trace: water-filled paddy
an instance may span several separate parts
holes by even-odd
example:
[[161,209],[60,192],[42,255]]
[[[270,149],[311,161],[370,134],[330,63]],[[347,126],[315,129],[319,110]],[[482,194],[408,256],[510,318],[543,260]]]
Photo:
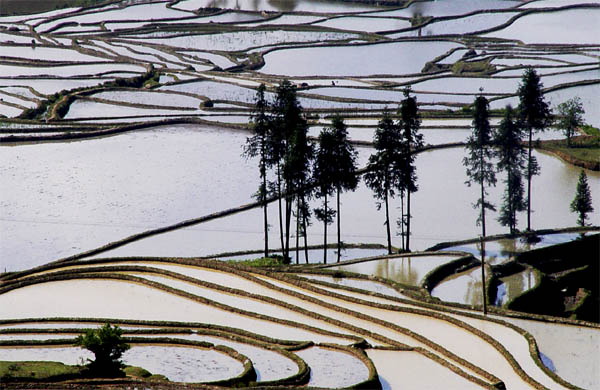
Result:
[[412,386],[422,389],[457,388],[464,389],[480,389],[480,386],[460,376],[453,375],[451,371],[437,362],[417,352],[407,351],[401,351],[379,350],[371,349],[366,352],[377,368],[383,390],[390,390],[407,386]]
[[419,73],[422,69],[426,62],[430,61],[453,48],[462,46],[453,42],[427,41],[425,42],[407,42],[389,43],[361,46],[316,47],[296,49],[279,50],[268,53],[265,57],[266,65],[260,69],[260,73],[293,76],[307,76],[312,75],[333,76],[348,75],[365,76],[379,74],[402,74]]
[[142,117],[151,115],[156,116],[178,116],[188,114],[198,114],[202,111],[193,107],[188,107],[174,106],[170,107],[166,106],[139,106],[121,105],[118,101],[106,102],[102,102],[79,99],[72,103],[63,119],[72,119],[111,118]]
[[29,76],[39,76],[62,77],[67,78],[77,76],[92,76],[106,72],[120,71],[141,72],[145,72],[145,68],[140,65],[122,63],[116,65],[109,62],[104,64],[73,65],[57,66],[21,66],[0,64],[0,77]]
[[300,274],[299,276],[310,279],[339,285],[347,287],[360,289],[394,297],[399,298],[406,298],[406,296],[383,283],[367,280],[342,277],[335,277],[322,275]]
[[508,276],[500,278],[500,284],[498,287],[496,300],[494,304],[497,306],[502,306],[539,284],[541,276],[532,269],[527,269],[527,270]]
[[[597,44],[597,30],[598,8],[593,9],[573,9],[558,11],[547,13],[534,13],[521,17],[509,26],[503,29],[486,34],[485,36],[519,40],[528,43],[549,43],[556,44],[560,43]],[[576,23],[564,23],[565,20],[576,20]]]
[[221,352],[190,347],[172,346],[153,346],[135,346],[123,354],[123,363],[134,366],[142,367],[155,374],[165,375],[170,381],[179,382],[211,382],[235,377],[241,374],[243,370],[242,363]]
[[[151,320],[201,322],[244,329],[251,329],[259,333],[284,340],[312,340],[316,342],[350,343],[338,337],[328,336],[300,328],[252,318],[239,315],[205,305],[152,288],[120,281],[100,280],[78,280],[54,282],[32,286],[3,294],[0,298],[2,305],[20,305],[19,310],[14,310],[9,313],[1,313],[2,318],[25,318],[63,316],[74,317],[135,318],[141,320]],[[31,305],[22,304],[31,300],[36,302]],[[105,304],[107,300],[114,303],[110,307]]]
[[411,23],[407,20],[390,18],[379,18],[357,17],[348,16],[348,17],[335,18],[317,23],[313,23],[313,25],[360,31],[372,32],[401,29],[411,27]]
[[421,32],[423,36],[432,35],[457,34],[467,34],[490,29],[507,22],[512,17],[518,14],[517,12],[502,12],[500,13],[484,13],[461,18],[441,21],[435,23],[429,24],[423,28]]
[[563,324],[558,324],[506,317],[502,319],[528,331],[535,337],[539,350],[551,360],[558,375],[573,384],[589,389],[597,388],[600,384],[600,377],[597,368],[600,363],[600,331],[596,328],[592,328]]
[[81,53],[72,49],[45,47],[2,46],[1,50],[5,56],[13,57],[31,60],[31,59],[40,60],[55,60],[78,62],[93,62],[106,60],[102,57],[97,57]]
[[404,9],[389,11],[383,11],[374,13],[371,15],[390,16],[398,16],[411,17],[417,14],[429,16],[441,16],[460,15],[479,10],[485,10],[504,9],[513,7],[519,5],[520,1],[506,0],[486,0],[474,2],[467,0],[457,0],[453,1],[445,0],[439,1],[417,2]]
[[[246,161],[239,156],[247,134],[216,128],[172,126],[95,140],[70,143],[38,144],[4,147],[1,175],[13,190],[1,198],[5,220],[2,224],[3,235],[12,238],[2,247],[3,259],[18,256],[23,260],[18,264],[1,264],[8,269],[23,268],[92,248],[134,233],[249,203],[258,181],[254,161]],[[420,154],[417,161],[420,190],[413,195],[412,249],[425,249],[439,242],[477,237],[479,230],[475,225],[476,215],[468,200],[476,200],[476,189],[464,186],[465,174],[462,166],[463,148],[453,148]],[[259,209],[249,213],[192,227],[133,243],[109,254],[195,256],[262,248],[262,217]],[[550,155],[535,153],[542,167],[542,174],[533,179],[533,229],[574,226],[577,217],[568,210],[568,204],[574,195],[579,170]],[[386,244],[383,211],[377,211],[371,192],[362,183],[356,192],[343,194],[342,199],[342,210],[342,241]],[[278,221],[274,204],[269,211],[272,228],[270,241],[275,249],[278,245]],[[322,224],[316,223],[309,228],[309,245],[321,244]],[[488,234],[506,233],[507,229],[500,227],[493,212],[488,220]],[[500,185],[490,190],[490,200],[498,205],[502,190]],[[397,217],[396,201],[391,201],[391,221]],[[362,167],[370,149],[361,149]],[[600,201],[592,185],[594,204]],[[441,198],[437,195],[441,191],[454,196]],[[336,227],[330,226],[329,237],[334,237]],[[443,183],[438,180],[440,172],[447,178]],[[198,156],[205,156],[201,165],[197,164]],[[464,224],[454,225],[454,220],[465,220]],[[591,180],[597,177],[595,173],[587,172]],[[394,245],[400,246],[399,239],[393,238]],[[594,213],[590,223],[598,223]],[[98,191],[97,182],[106,184]],[[125,193],[116,189],[131,188]],[[23,240],[32,243],[24,248]],[[525,221],[521,216],[520,228]]]
[[298,12],[354,12],[374,10],[379,8],[375,6],[355,3],[344,2],[342,3],[323,0],[283,1],[274,2],[266,0],[261,0],[249,2],[241,2],[234,0],[187,0],[179,3],[176,7],[182,9],[191,10],[204,7],[214,6],[226,9],[230,9],[254,11],[263,10],[267,11]]
[[[473,305],[482,305],[482,294],[481,271],[481,267],[475,267],[470,270],[455,274],[445,279],[435,286],[431,292],[431,295],[447,302],[452,302]],[[489,268],[485,271],[486,277],[486,286],[489,279],[490,273]]]
[[[239,156],[246,134],[215,128],[183,126],[175,126],[140,132],[135,132],[98,140],[69,143],[34,144],[2,148],[2,181],[13,189],[2,194],[2,237],[12,238],[2,245],[2,259],[20,257],[20,263],[2,262],[1,268],[28,267],[112,241],[134,232],[173,223],[247,203],[255,190],[254,169],[252,162],[247,162]],[[240,175],[220,175],[227,166]],[[30,242],[26,251],[22,244],[23,240]],[[199,134],[204,134],[201,142],[197,142]]]
[[306,361],[309,366],[312,367],[308,386],[328,388],[335,388],[352,386],[368,379],[369,371],[365,364],[358,358],[346,352],[339,351],[318,347],[312,347],[295,353]]
[[131,42],[160,44],[170,46],[176,48],[188,49],[209,48],[212,50],[229,51],[242,51],[253,48],[292,42],[306,42],[336,40],[342,40],[359,37],[355,34],[331,32],[291,31],[280,30],[276,31],[255,31],[227,32],[216,34],[192,35],[185,35],[169,38],[130,39]]
[[165,2],[160,3],[132,5],[128,7],[104,11],[105,12],[91,12],[81,15],[56,19],[50,22],[40,24],[36,25],[36,31],[41,32],[46,32],[52,29],[61,23],[72,22],[93,24],[105,21],[128,20],[157,20],[193,16],[193,13],[167,8]]
[[[571,241],[580,237],[580,233],[558,233],[554,234],[539,235],[540,241],[535,243],[528,243],[524,238],[508,238],[485,242],[484,246],[487,263],[495,264],[502,263],[518,253]],[[464,244],[443,249],[445,250],[457,250],[471,253],[479,259],[481,256],[481,245],[477,243],[475,244]]]
[[358,273],[366,275],[371,275],[391,280],[403,284],[419,286],[423,280],[424,276],[439,266],[455,259],[457,257],[443,256],[416,256],[414,257],[405,257],[373,260],[330,268],[338,270]]
[[[167,3],[104,7],[81,15],[72,14],[53,20],[44,17],[61,13],[0,18],[0,27],[13,28],[0,34],[0,41],[14,40],[26,44],[12,54],[25,58],[56,60],[84,60],[96,50],[104,64],[58,67],[31,67],[5,62],[0,67],[3,114],[18,115],[21,109],[9,104],[31,107],[39,97],[24,86],[44,94],[140,74],[150,62],[161,69],[161,82],[207,78],[213,80],[170,86],[158,91],[105,91],[94,94],[114,104],[77,100],[63,124],[128,122],[194,115],[215,122],[246,123],[257,85],[263,80],[272,88],[278,81],[261,73],[276,73],[314,88],[301,91],[326,95],[325,100],[299,95],[304,108],[364,114],[368,119],[350,121],[350,139],[370,141],[383,105],[394,106],[402,97],[402,83],[412,83],[421,108],[445,110],[471,102],[481,86],[489,96],[515,93],[526,63],[536,67],[546,88],[566,83],[597,79],[597,48],[579,46],[581,33],[589,35],[589,15],[582,16],[582,23],[560,37],[568,45],[545,47],[487,40],[432,41],[430,34],[464,33],[499,25],[520,10],[497,11],[522,4],[505,0],[413,2],[407,9],[391,10],[370,5],[323,1],[283,1],[185,0],[167,8]],[[0,195],[1,223],[0,270],[18,270],[93,248],[135,233],[251,202],[258,183],[257,161],[245,161],[239,156],[247,133],[193,126],[169,126],[87,141],[50,144],[21,144],[3,148],[0,164],[0,181],[12,189]],[[363,337],[372,345],[403,343],[423,347],[479,379],[482,373],[440,352],[415,335],[393,329],[393,324],[407,327],[501,378],[509,389],[529,387],[503,356],[479,337],[448,320],[460,320],[490,335],[509,350],[526,373],[546,388],[561,388],[534,364],[526,339],[501,325],[455,313],[445,313],[428,304],[425,316],[403,312],[421,304],[368,295],[375,292],[412,300],[384,284],[370,280],[316,276],[307,285],[287,283],[265,276],[258,276],[283,292],[224,272],[148,262],[141,263],[276,299],[364,329],[358,330],[284,311],[275,305],[138,272],[137,275],[234,306],[296,321],[287,325],[234,314],[141,285],[105,280],[54,282],[0,294],[0,306],[15,307],[0,317],[76,316],[205,321],[286,339],[349,344],[358,339],[324,335],[316,329],[302,329],[301,323]],[[411,250],[425,249],[441,241],[478,237],[479,232],[470,203],[477,199],[477,189],[464,186],[463,148],[426,152],[417,157],[418,192],[413,195]],[[145,239],[98,255],[201,256],[263,248],[262,210],[257,209]],[[542,166],[542,175],[534,178],[533,229],[573,226],[577,217],[568,210],[580,171],[547,154],[535,152]],[[385,388],[468,388],[477,385],[426,356],[415,352],[370,350]],[[577,334],[549,324],[535,324],[556,333],[533,330],[549,367],[581,387],[596,388],[594,360],[576,356],[580,351],[589,356],[597,354],[598,341],[588,333]],[[377,211],[371,192],[362,183],[356,192],[342,195],[342,240],[346,243],[386,243],[383,213]],[[296,374],[299,366],[276,352],[231,342],[230,346],[248,356],[256,366],[259,381],[284,378]],[[449,120],[437,117],[423,121],[425,143],[462,142],[470,132],[470,119]],[[407,27],[415,15],[452,17],[406,33],[413,41],[358,46],[359,39],[377,40],[374,34],[348,34],[342,30],[378,31]],[[311,365],[313,386],[339,386],[352,362],[319,355]],[[381,277],[400,275],[403,283],[419,284],[436,264],[420,267],[431,258],[390,259]],[[454,77],[450,67],[472,48],[476,50],[475,60],[492,60],[498,71],[493,77]],[[578,20],[580,13],[563,10],[549,13],[532,13],[490,36],[500,36],[528,21],[553,33],[565,28],[554,20],[559,15]],[[552,106],[580,93],[585,106],[588,122],[597,123],[596,85],[547,93]],[[466,303],[476,303],[479,269],[469,270],[452,290]],[[526,272],[501,278],[501,302],[529,287]],[[263,69],[215,72],[209,69],[259,61],[259,53],[272,47],[278,49],[266,55]],[[269,207],[271,251],[280,249],[276,203]],[[490,243],[486,250],[500,262],[519,244]],[[435,59],[442,64],[431,80],[416,83],[426,63]],[[315,221],[307,233],[309,246],[322,244],[322,224]],[[348,249],[343,259],[384,253],[384,249]],[[163,365],[175,367],[194,359],[188,348]],[[492,212],[488,216],[488,234],[506,233]],[[539,32],[521,28],[516,39],[537,43]],[[600,208],[596,173],[588,172],[595,208]],[[54,134],[53,128],[37,130],[37,123],[13,133]],[[192,333],[181,338],[218,343],[225,340]],[[341,38],[355,39],[349,46],[316,47]],[[314,136],[327,121],[325,112],[316,112],[320,116],[310,134]],[[498,206],[502,191],[500,183],[487,197]],[[41,36],[27,34],[25,25],[12,22],[27,19]],[[216,102],[212,110],[199,109],[204,98],[231,102]],[[202,7],[242,8],[209,15]],[[42,33],[68,21],[82,24],[64,26],[53,36]],[[562,6],[569,2],[552,0],[526,6]],[[398,199],[391,200],[392,225],[399,214]],[[322,250],[312,249],[309,262],[322,262]],[[356,303],[355,299],[389,306],[389,310]],[[516,99],[509,97],[491,103],[496,109]],[[373,149],[360,148],[360,167]],[[337,234],[335,224],[328,228],[330,245]],[[129,57],[130,64],[115,63],[118,54]],[[309,47],[290,49],[294,41],[308,43]],[[164,93],[171,88],[197,96]],[[466,17],[460,14],[484,9],[491,10]],[[266,27],[284,23],[318,25]],[[335,248],[327,251],[329,263],[335,259]],[[335,286],[364,289],[364,293],[340,289]],[[541,138],[556,138],[558,132],[546,132]],[[595,16],[595,8],[578,9]],[[401,246],[399,236],[392,237],[394,246]],[[230,53],[252,47],[251,53]],[[142,357],[147,360],[160,363],[159,357]],[[43,79],[44,73],[64,78]],[[331,283],[330,288],[317,284],[318,280]],[[282,15],[254,11],[284,11]],[[352,89],[348,86],[376,87],[372,89]],[[590,222],[600,224],[597,212]],[[556,42],[550,33],[541,38]],[[349,367],[331,367],[336,362]],[[36,49],[28,46],[36,38]],[[174,51],[164,44],[182,48]]]
[[20,347],[16,348],[12,347],[0,347],[0,360],[7,361],[55,361],[70,365],[75,365],[85,363],[88,359],[93,358],[93,354],[86,350],[75,347],[30,347],[26,348]]

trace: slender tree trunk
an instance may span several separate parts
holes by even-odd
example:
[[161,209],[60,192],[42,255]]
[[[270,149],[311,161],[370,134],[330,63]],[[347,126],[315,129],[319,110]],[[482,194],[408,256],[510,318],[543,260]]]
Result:
[[296,264],[299,264],[299,228],[300,224],[299,220],[300,216],[300,198],[298,197],[296,201],[297,205],[296,224],[296,250],[295,248],[296,256]]
[[509,166],[508,171],[508,177],[507,181],[508,191],[508,197],[507,195],[509,214],[510,218],[509,219],[509,227],[511,235],[515,233],[515,217],[513,197],[512,188],[512,170]]
[[264,159],[262,165],[263,175],[263,203],[264,225],[264,256],[267,257],[269,256],[268,230],[268,215],[267,206],[268,208],[267,199],[267,190],[266,177],[266,173],[264,165]]
[[386,223],[387,236],[387,240],[388,254],[392,254],[391,243],[391,237],[389,220],[389,216],[388,195],[388,191],[386,188],[385,193],[385,198],[384,196],[385,202]]
[[481,243],[481,261],[482,283],[482,294],[483,310],[483,314],[486,315],[487,313],[486,289],[485,270],[485,242],[482,236]]
[[289,195],[287,196],[286,197],[286,203],[285,208],[286,208],[285,237],[285,256],[289,256],[289,246],[290,232],[291,218],[293,202],[293,196]]
[[406,233],[406,251],[410,253],[410,238],[411,232],[410,228],[411,224],[411,209],[410,204],[411,206],[411,190],[407,191],[407,212]]
[[281,179],[280,165],[278,162],[277,167],[277,174],[278,196],[279,219],[280,234],[281,246],[281,251],[284,257],[286,256],[284,242],[283,224],[282,203]]
[[484,145],[480,145],[480,150],[479,154],[480,160],[480,179],[481,201],[481,215],[482,233],[482,237],[485,238],[486,236],[485,212],[485,198],[484,177],[483,173],[484,169],[483,146]]
[[324,224],[324,241],[323,248],[324,264],[327,264],[327,220],[328,212],[327,193],[325,193],[324,198],[324,209],[325,213]]
[[[305,213],[303,213],[303,219],[302,217],[303,227],[303,236],[304,244],[305,260],[308,265],[309,261],[308,247],[307,240],[307,217]],[[304,195],[303,194],[302,199],[303,208],[306,210],[306,207]]]
[[337,191],[337,262],[340,262],[341,258],[341,234],[340,230],[341,226],[340,217],[340,189],[338,186]]
[[482,237],[485,238],[486,236],[486,232],[485,213],[485,195],[484,184],[482,181],[481,186],[481,198],[482,202],[481,206],[481,210],[482,230]]
[[532,155],[532,130],[530,126],[529,130],[528,149],[528,173],[527,177],[528,181],[527,204],[527,231],[531,231],[531,189],[532,171],[531,167]]
[[401,243],[403,252],[406,248],[405,247],[405,221],[404,204],[404,200],[405,194],[404,196],[404,191],[401,191],[401,224],[400,222],[401,228]]

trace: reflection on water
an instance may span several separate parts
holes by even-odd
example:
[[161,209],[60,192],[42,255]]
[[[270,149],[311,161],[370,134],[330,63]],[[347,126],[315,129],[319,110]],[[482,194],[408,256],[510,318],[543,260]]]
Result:
[[557,371],[556,370],[556,369],[552,360],[541,352],[539,352],[539,354],[540,358],[545,366],[553,372]]
[[504,305],[511,300],[529,290],[538,284],[540,280],[540,275],[530,268],[528,269],[500,279],[501,283],[498,288],[497,296],[494,305],[499,306]]
[[518,326],[532,334],[537,342],[541,358],[546,366],[568,382],[585,389],[600,389],[600,376],[598,370],[600,366],[600,331],[596,328],[513,318],[509,317],[496,317]]
[[343,277],[344,278],[319,275],[314,275],[300,274],[301,277],[313,280],[317,280],[335,284],[342,286],[364,290],[403,299],[410,298],[405,295],[383,283],[369,280],[358,279]]
[[425,275],[439,266],[455,259],[453,256],[419,256],[417,257],[408,257],[374,260],[353,264],[329,268],[330,269],[358,273],[368,275],[376,276],[394,281],[399,283],[416,286],[420,285]]
[[[11,191],[0,191],[0,238],[0,271],[25,269],[65,256],[87,250],[147,229],[167,225],[250,202],[259,180],[255,162],[242,160],[239,155],[247,134],[223,129],[187,125],[168,126],[106,138],[67,143],[26,144],[2,148],[0,155],[0,182]],[[412,243],[415,250],[423,250],[442,241],[464,240],[478,236],[480,230],[475,224],[477,213],[470,204],[477,198],[476,190],[463,185],[466,178],[462,162],[464,148],[454,148],[420,153],[416,159],[420,190],[412,198]],[[102,255],[197,256],[262,248],[262,214],[257,209],[226,218],[141,240]],[[532,227],[536,229],[573,226],[577,218],[567,207],[573,197],[580,170],[548,155],[534,152],[542,168],[542,174],[534,178]],[[342,194],[342,241],[350,243],[386,243],[383,211],[376,210],[372,192],[361,182],[356,192]],[[278,246],[278,223],[275,202],[269,210],[271,229],[270,243]],[[600,179],[600,173],[589,171],[594,208],[600,209],[600,187],[592,185]],[[309,245],[321,244],[322,240],[322,224],[316,223],[309,227]],[[499,225],[495,213],[491,213],[487,226],[489,234],[507,233],[506,228]],[[489,190],[489,201],[500,205],[503,189],[500,185]],[[363,166],[372,149],[360,148],[359,166]],[[399,200],[392,200],[391,220],[397,219]],[[600,213],[590,214],[590,224],[600,224]],[[392,245],[399,246],[398,238],[394,236]],[[411,268],[424,260],[411,261]],[[333,236],[336,228],[330,227],[329,232]],[[489,242],[488,247],[492,251],[495,244]],[[521,220],[518,229],[525,228]]]
[[[378,249],[348,248],[343,250],[341,256],[341,261],[384,255],[387,253],[387,249]],[[304,249],[300,247],[299,254],[299,263],[323,263],[323,249],[312,249],[308,250],[308,261],[306,261]],[[262,257],[262,253],[251,253],[253,254],[235,255],[236,256],[219,257],[218,260],[250,260]],[[333,263],[337,261],[337,249],[327,249],[327,259],[328,263]],[[289,254],[291,263],[296,264],[296,253],[295,249],[291,249]],[[281,251],[270,252],[273,255],[281,255]]]
[[[445,279],[440,283],[431,291],[431,295],[444,301],[472,305],[482,305],[483,300],[482,295],[481,267],[474,267],[473,269],[451,276]],[[486,271],[486,283],[489,275],[489,267]]]
[[[539,235],[540,241],[532,243],[521,237],[501,239],[487,242],[485,244],[485,248],[486,262],[493,265],[500,264],[504,262],[516,254],[528,251],[575,240],[582,235],[579,233],[557,233],[551,234]],[[448,250],[464,251],[473,254],[476,258],[481,258],[481,250],[479,242],[471,244],[464,244],[443,249]]]
[[[329,0],[234,0],[191,0],[197,7],[209,7],[240,10],[261,11],[270,11],[289,12],[294,11],[301,12],[345,12],[367,10],[382,9],[374,5],[356,4],[345,2],[337,2]],[[182,1],[182,5],[186,3]]]

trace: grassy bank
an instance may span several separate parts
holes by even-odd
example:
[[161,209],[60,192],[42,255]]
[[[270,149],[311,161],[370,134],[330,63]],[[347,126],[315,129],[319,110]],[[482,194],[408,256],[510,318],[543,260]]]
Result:
[[572,164],[596,171],[600,171],[600,131],[592,127],[588,126],[583,129],[585,134],[577,137],[572,137],[571,142],[571,147],[567,146],[567,140],[555,140],[541,141],[540,148],[557,155],[564,160]]
[[[72,366],[57,362],[45,361],[26,361],[22,362],[6,361],[0,361],[0,383],[15,382],[56,382],[68,380],[89,379],[87,374],[84,366]],[[125,366],[124,371],[126,376],[135,379],[142,379],[154,381],[169,381],[164,375],[154,375],[142,368],[131,366]]]
[[14,382],[37,381],[42,381],[46,382],[59,381],[71,379],[77,379],[82,377],[83,368],[78,366],[71,366],[56,362],[44,362],[40,361],[32,362],[22,362],[0,361],[0,382]]

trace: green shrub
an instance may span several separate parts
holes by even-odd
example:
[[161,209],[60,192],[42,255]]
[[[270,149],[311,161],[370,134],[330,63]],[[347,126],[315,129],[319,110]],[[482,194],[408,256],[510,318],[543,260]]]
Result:
[[248,266],[261,267],[268,267],[279,266],[290,263],[289,259],[285,263],[283,256],[279,255],[273,255],[269,257],[264,257],[250,260],[246,260],[239,262],[236,261],[236,263]]
[[122,340],[122,330],[117,326],[112,327],[108,322],[103,327],[96,329],[87,329],[84,334],[77,337],[75,345],[90,350],[95,356],[95,360],[90,362],[87,367],[93,376],[108,377],[123,376],[122,370],[123,366],[120,360],[122,354],[130,348],[130,345],[126,343]]

